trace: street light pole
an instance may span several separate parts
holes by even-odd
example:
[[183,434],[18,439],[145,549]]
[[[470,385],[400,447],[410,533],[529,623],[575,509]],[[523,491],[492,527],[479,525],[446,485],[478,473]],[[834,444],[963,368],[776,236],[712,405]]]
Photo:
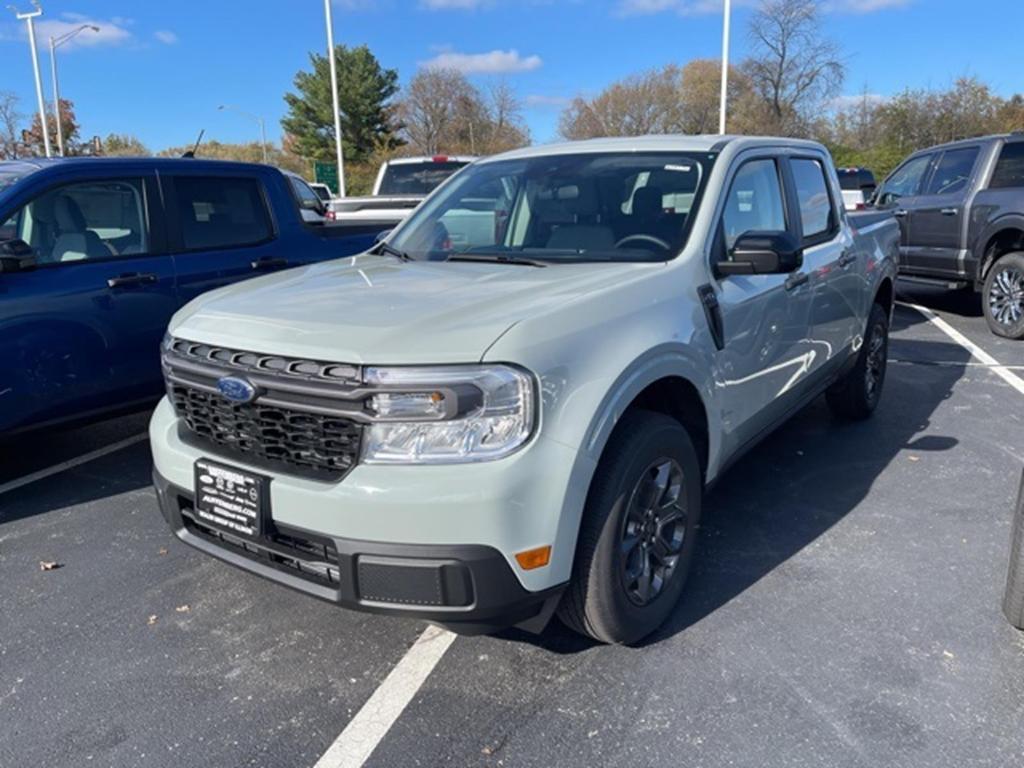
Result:
[[54,97],[54,110],[57,138],[58,152],[61,157],[65,156],[60,108],[60,100],[56,59],[56,48],[68,41],[78,34],[87,29],[99,33],[99,27],[91,24],[83,24],[74,30],[56,38],[50,36],[49,41],[52,81],[52,86]]
[[32,4],[37,10],[21,14],[13,5],[7,7],[14,11],[17,19],[26,21],[30,45],[35,81],[38,109],[46,158],[51,157],[51,148],[45,111],[41,77],[37,53],[34,23],[34,19],[41,16],[43,12],[37,0],[32,0]]
[[333,28],[331,0],[324,0],[328,51],[328,58],[330,69],[334,123],[337,168],[338,174],[339,197],[345,197],[345,184],[339,97],[338,91],[335,49],[333,35]]
[[724,0],[724,10],[722,56],[719,132],[720,135],[724,135],[726,131],[729,58],[729,48],[731,5],[731,0]]
[[258,123],[260,131],[261,142],[263,163],[268,164],[268,154],[265,131],[265,126],[263,118],[259,116],[240,109],[236,106],[223,104],[218,106],[219,111],[229,110],[234,111],[242,115],[254,120]]

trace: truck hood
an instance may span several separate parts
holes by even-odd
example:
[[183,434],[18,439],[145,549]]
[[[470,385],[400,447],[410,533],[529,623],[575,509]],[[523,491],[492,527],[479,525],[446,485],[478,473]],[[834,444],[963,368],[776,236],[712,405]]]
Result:
[[357,364],[465,363],[479,361],[490,345],[519,320],[558,309],[591,292],[609,290],[635,276],[648,273],[664,265],[614,263],[553,265],[543,268],[505,264],[446,262],[402,262],[391,257],[366,254],[271,275],[220,289],[195,299],[172,319],[170,333],[185,339],[249,351]]

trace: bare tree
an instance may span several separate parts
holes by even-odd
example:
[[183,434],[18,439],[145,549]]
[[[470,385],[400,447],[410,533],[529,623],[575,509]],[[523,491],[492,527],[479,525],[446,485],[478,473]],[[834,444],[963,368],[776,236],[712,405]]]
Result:
[[753,55],[741,65],[754,90],[764,102],[766,117],[772,122],[764,127],[764,131],[786,134],[798,134],[806,131],[808,123],[831,99],[838,95],[845,76],[845,66],[841,60],[838,46],[821,34],[816,0],[765,0],[750,22],[749,33]]
[[20,155],[20,127],[24,117],[18,110],[19,100],[16,94],[10,91],[1,91],[0,96],[0,159],[17,159]]

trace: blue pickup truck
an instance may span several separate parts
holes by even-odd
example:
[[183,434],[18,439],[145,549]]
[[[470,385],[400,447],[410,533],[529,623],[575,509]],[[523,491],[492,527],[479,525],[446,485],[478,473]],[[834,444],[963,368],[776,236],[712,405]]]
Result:
[[324,205],[300,178],[267,166],[196,159],[77,159],[0,162],[0,435],[135,409],[155,400],[163,390],[158,349],[170,316],[181,306],[204,291],[280,269],[355,254],[368,248],[383,227],[371,222],[355,225],[318,224],[315,207]]

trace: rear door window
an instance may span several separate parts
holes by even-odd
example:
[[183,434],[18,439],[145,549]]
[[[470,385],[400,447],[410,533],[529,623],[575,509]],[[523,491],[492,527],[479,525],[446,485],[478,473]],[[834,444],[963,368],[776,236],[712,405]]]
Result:
[[224,249],[255,245],[272,239],[273,231],[261,184],[256,178],[180,176],[174,179],[183,247],[186,251]]
[[20,238],[33,248],[39,266],[63,264],[81,261],[107,260],[133,255],[143,255],[150,252],[150,235],[146,210],[145,184],[141,178],[127,179],[106,179],[63,185],[47,191],[26,205],[2,226],[8,236]]
[[818,160],[795,158],[790,163],[799,203],[804,241],[819,239],[830,231],[837,220],[830,196],[823,166]]
[[1024,187],[1024,140],[1006,144],[1003,148],[993,174],[989,188],[1005,188]]
[[951,150],[944,152],[929,180],[924,192],[925,195],[938,195],[958,193],[966,189],[981,148],[976,146]]

